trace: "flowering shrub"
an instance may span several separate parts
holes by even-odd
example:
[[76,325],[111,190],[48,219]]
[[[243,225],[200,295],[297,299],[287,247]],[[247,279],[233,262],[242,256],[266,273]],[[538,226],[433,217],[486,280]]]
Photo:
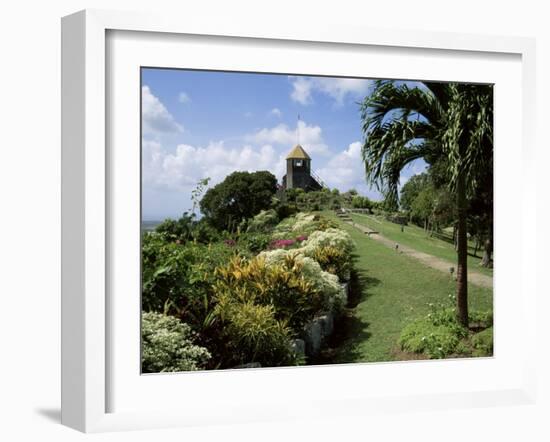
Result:
[[264,260],[268,266],[282,266],[287,271],[298,271],[306,280],[310,282],[317,291],[323,295],[322,305],[319,306],[318,311],[322,310],[331,311],[338,311],[344,305],[344,294],[339,282],[338,277],[322,270],[321,266],[314,259],[304,256],[298,249],[292,250],[277,249],[272,251],[263,252],[257,257]]
[[[289,251],[279,249],[269,252],[264,252],[251,260],[237,256],[216,269],[216,280],[213,286],[215,303],[214,318],[220,339],[212,347],[219,367],[229,367],[248,362],[258,362],[264,366],[290,365],[299,363],[289,344],[290,339],[300,335],[305,324],[313,318],[316,313],[335,308],[343,296],[335,276],[322,271],[317,263],[309,258],[286,255]],[[264,256],[273,257],[281,253],[285,255],[282,259],[266,260]]]
[[304,255],[314,259],[321,265],[322,269],[338,276],[340,280],[345,281],[349,280],[352,266],[352,258],[351,254],[354,247],[353,241],[348,233],[342,230],[333,228],[329,228],[324,231],[314,231],[298,250]]
[[350,257],[354,247],[353,241],[348,233],[340,229],[333,228],[329,228],[324,231],[316,231],[310,234],[303,247],[303,252],[306,254],[312,253],[316,249],[324,247],[331,247],[339,250]]
[[[304,263],[288,259],[277,263],[268,263],[262,255],[269,252],[263,252],[260,256],[251,260],[247,260],[237,257],[233,259],[225,266],[218,268],[216,272],[218,278],[215,285],[216,298],[218,303],[223,304],[229,302],[245,303],[250,302],[260,305],[273,305],[276,320],[285,320],[297,334],[306,322],[313,317],[315,313],[327,308],[327,293],[319,290],[317,285],[303,274]],[[273,252],[286,252],[280,249]]]
[[351,276],[352,262],[349,255],[348,255],[343,251],[334,247],[328,246],[325,246],[313,249],[305,249],[303,253],[317,261],[323,270],[337,276],[340,281],[349,281]]
[[336,312],[342,307],[345,297],[338,278],[347,279],[350,271],[352,242],[346,233],[335,229],[331,221],[317,214],[299,213],[278,223],[278,216],[272,209],[260,213],[231,235],[218,236],[216,243],[203,244],[194,236],[175,236],[187,224],[166,223],[160,231],[143,235],[142,247],[142,306],[144,313],[143,361],[144,371],[174,371],[204,368],[227,368],[244,363],[257,362],[264,366],[289,365],[299,363],[294,352],[289,349],[289,341],[303,333],[304,326],[318,313],[331,311]]
[[456,349],[462,337],[467,333],[466,329],[461,333],[457,335],[451,328],[443,325],[434,325],[429,318],[424,318],[413,322],[404,328],[400,336],[399,342],[402,350],[417,353],[424,353],[432,359],[436,359],[443,358],[453,353]]
[[255,216],[249,221],[247,231],[250,232],[267,232],[271,230],[276,226],[279,221],[279,218],[276,212],[272,209],[268,210],[263,210]]
[[[430,312],[424,317],[412,322],[403,329],[399,339],[399,344],[403,350],[416,353],[424,353],[432,359],[443,358],[456,352],[462,339],[468,336],[468,330],[458,322],[455,308],[446,306],[445,304],[434,305],[429,303]],[[451,305],[453,299],[451,294],[449,304]]]
[[183,371],[191,371],[203,368],[211,356],[207,349],[194,344],[195,336],[188,325],[173,317],[153,312],[144,312],[142,316],[142,326],[141,330],[142,340],[142,371],[148,373]]
[[287,218],[286,218],[279,223],[274,229],[272,236],[273,239],[281,239],[290,238],[295,236],[292,232],[293,227],[296,222],[296,216],[292,216]]
[[299,236],[298,236],[294,239],[275,239],[271,241],[269,245],[269,249],[289,248],[303,242],[307,240],[307,236],[301,235]]
[[311,222],[316,220],[319,219],[319,215],[314,214],[305,212],[300,212],[295,215],[295,221],[298,222],[303,221],[307,221]]
[[273,239],[279,239],[303,237],[307,238],[312,233],[316,231],[322,231],[337,227],[335,223],[327,218],[317,214],[314,214],[301,212],[293,216],[282,220],[275,228],[273,234]]
[[296,218],[297,218],[296,223],[292,227],[292,232],[298,232],[306,234],[311,232],[317,230],[318,226],[313,215],[301,217],[301,218],[298,217],[299,213]]
[[[492,313],[488,312],[472,312],[469,317],[469,322],[478,318],[484,318],[491,323],[487,322],[488,329],[474,335],[470,341],[469,336],[469,331],[458,322],[455,306],[449,307],[444,304],[429,304],[430,311],[427,315],[408,324],[401,333],[399,340],[399,344],[402,350],[417,353],[423,353],[433,359],[446,357],[453,354],[475,355],[475,356],[492,354]],[[449,295],[450,305],[454,304],[454,296]]]
[[274,249],[285,248],[294,245],[297,241],[290,239],[277,239],[279,240],[274,240],[270,243],[269,247],[270,249]]
[[326,226],[326,219],[318,215],[300,212],[294,216],[285,219],[276,226],[273,233],[273,239],[280,239],[293,238],[307,236],[311,233],[317,230],[322,229],[325,224]]

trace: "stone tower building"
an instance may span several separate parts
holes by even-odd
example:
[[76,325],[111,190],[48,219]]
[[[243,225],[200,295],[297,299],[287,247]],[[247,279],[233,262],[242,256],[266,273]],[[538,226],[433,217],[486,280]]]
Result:
[[298,144],[289,153],[286,158],[287,173],[283,178],[283,189],[300,188],[306,191],[320,190],[323,186],[322,181],[311,172],[311,159],[302,146]]

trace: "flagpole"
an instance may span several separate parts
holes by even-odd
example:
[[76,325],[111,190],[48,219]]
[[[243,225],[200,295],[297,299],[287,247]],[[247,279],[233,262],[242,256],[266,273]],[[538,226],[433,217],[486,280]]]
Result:
[[300,116],[298,113],[297,120],[297,127],[296,131],[297,135],[297,145],[301,144],[300,143],[299,140],[300,136],[299,129]]

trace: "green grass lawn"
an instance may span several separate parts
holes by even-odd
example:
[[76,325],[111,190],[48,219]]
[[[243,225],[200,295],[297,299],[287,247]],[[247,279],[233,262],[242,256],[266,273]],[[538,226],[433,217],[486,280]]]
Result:
[[[350,225],[341,222],[341,228],[349,232],[356,244],[355,257],[355,265],[358,277],[353,287],[354,291],[353,308],[349,309],[344,317],[336,326],[330,349],[313,363],[342,363],[400,360],[396,344],[401,331],[407,323],[428,313],[428,303],[448,302],[448,295],[455,293],[455,283],[448,274],[432,269],[411,258],[397,253],[393,250],[361,233]],[[469,285],[469,309],[484,310],[492,309],[492,290]],[[332,219],[337,219],[334,215],[326,213]]]
[[[452,243],[452,237],[448,234],[448,241],[435,237],[431,237],[425,233],[423,229],[415,225],[410,224],[404,227],[404,232],[401,232],[401,226],[386,220],[380,217],[375,217],[371,215],[355,214],[351,214],[352,219],[358,224],[362,224],[378,232],[387,238],[398,243],[414,249],[443,259],[449,262],[450,266],[454,265],[456,268],[457,257],[456,252]],[[483,250],[477,250],[478,257],[473,256],[474,250],[474,245],[470,242],[469,247],[468,265],[469,269],[486,275],[493,276],[493,270],[479,266]]]

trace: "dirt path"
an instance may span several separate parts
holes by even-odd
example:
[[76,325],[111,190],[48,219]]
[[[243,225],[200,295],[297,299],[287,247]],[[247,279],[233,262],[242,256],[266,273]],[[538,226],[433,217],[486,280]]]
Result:
[[[448,274],[451,266],[455,267],[447,261],[426,253],[421,252],[403,245],[399,244],[396,252],[410,256],[420,261],[424,264],[430,267],[446,273]],[[384,244],[394,249],[396,248],[396,243],[374,231],[362,225],[355,223],[351,220],[342,220],[366,234],[371,238]],[[474,271],[468,270],[468,282],[482,287],[491,288],[493,287],[493,281],[492,277]]]

